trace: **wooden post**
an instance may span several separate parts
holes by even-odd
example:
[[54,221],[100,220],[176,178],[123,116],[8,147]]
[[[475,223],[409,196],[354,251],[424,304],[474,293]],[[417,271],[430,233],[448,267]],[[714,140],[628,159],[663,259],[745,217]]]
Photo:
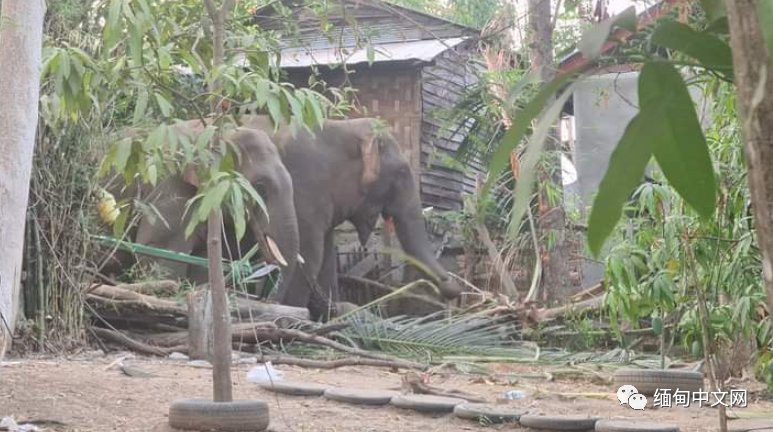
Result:
[[197,291],[189,294],[187,298],[188,306],[188,338],[189,350],[188,354],[191,359],[198,359],[212,361],[212,324],[213,326],[211,303],[211,293],[209,289]]

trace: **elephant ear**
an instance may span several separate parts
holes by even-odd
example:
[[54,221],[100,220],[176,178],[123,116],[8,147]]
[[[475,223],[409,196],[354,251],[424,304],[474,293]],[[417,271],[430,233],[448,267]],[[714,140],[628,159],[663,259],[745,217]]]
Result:
[[360,151],[363,165],[362,178],[361,180],[363,188],[369,188],[377,179],[380,172],[380,160],[379,141],[376,135],[372,133],[364,136],[360,143]]

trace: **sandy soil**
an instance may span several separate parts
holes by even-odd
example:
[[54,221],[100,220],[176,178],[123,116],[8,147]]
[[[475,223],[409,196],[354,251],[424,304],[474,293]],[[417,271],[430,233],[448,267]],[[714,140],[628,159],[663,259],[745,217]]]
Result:
[[[211,370],[189,366],[185,362],[133,357],[124,362],[154,375],[149,378],[132,378],[111,366],[119,355],[84,359],[7,359],[0,369],[0,417],[9,416],[19,421],[49,421],[46,431],[90,432],[94,431],[147,432],[170,432],[166,422],[169,401],[179,398],[211,398]],[[278,396],[263,390],[245,378],[251,365],[241,364],[234,367],[233,374],[235,398],[261,398],[269,402],[273,429],[278,431],[317,432],[357,431],[370,432],[421,431],[462,431],[518,429],[513,425],[484,426],[449,415],[428,415],[391,407],[370,408],[343,404],[316,397]],[[526,393],[526,399],[508,401],[533,413],[643,418],[677,424],[682,431],[718,431],[715,409],[692,407],[635,411],[618,403],[611,387],[579,381],[562,381],[546,382],[530,380],[515,382],[484,380],[479,376],[450,374],[432,376],[432,386],[466,391],[496,403],[505,390],[518,389]],[[397,389],[401,375],[387,370],[361,367],[324,371],[282,366],[286,380],[311,382],[328,385],[376,389]],[[771,402],[756,401],[750,396],[748,411],[772,410]],[[498,372],[531,373],[540,369],[517,366],[498,366]],[[602,393],[606,395],[589,397],[586,393]]]

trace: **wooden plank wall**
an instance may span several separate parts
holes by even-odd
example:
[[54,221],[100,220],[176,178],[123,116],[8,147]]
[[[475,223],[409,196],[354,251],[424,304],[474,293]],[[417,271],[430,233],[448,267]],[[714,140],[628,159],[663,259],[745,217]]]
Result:
[[433,112],[451,107],[462,97],[465,88],[476,81],[473,66],[469,62],[471,46],[464,44],[455,49],[446,51],[435,59],[434,65],[423,67],[421,80],[422,90],[422,110],[421,159],[424,169],[421,176],[423,198],[426,205],[431,205],[440,210],[459,210],[462,205],[462,193],[475,194],[475,172],[484,172],[484,167],[475,161],[470,167],[471,173],[466,174],[447,165],[443,159],[454,157],[464,137],[460,134],[449,136],[454,127],[444,129],[444,121],[434,118]]

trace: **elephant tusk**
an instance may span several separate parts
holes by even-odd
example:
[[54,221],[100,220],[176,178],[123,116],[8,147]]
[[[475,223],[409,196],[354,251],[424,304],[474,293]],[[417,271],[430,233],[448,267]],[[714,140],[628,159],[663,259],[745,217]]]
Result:
[[274,241],[270,236],[266,235],[265,237],[269,250],[270,254],[274,257],[279,264],[286,267],[288,264],[278,247]]
[[298,263],[303,264],[305,264],[305,261],[301,255],[302,254],[297,254],[297,259]]

